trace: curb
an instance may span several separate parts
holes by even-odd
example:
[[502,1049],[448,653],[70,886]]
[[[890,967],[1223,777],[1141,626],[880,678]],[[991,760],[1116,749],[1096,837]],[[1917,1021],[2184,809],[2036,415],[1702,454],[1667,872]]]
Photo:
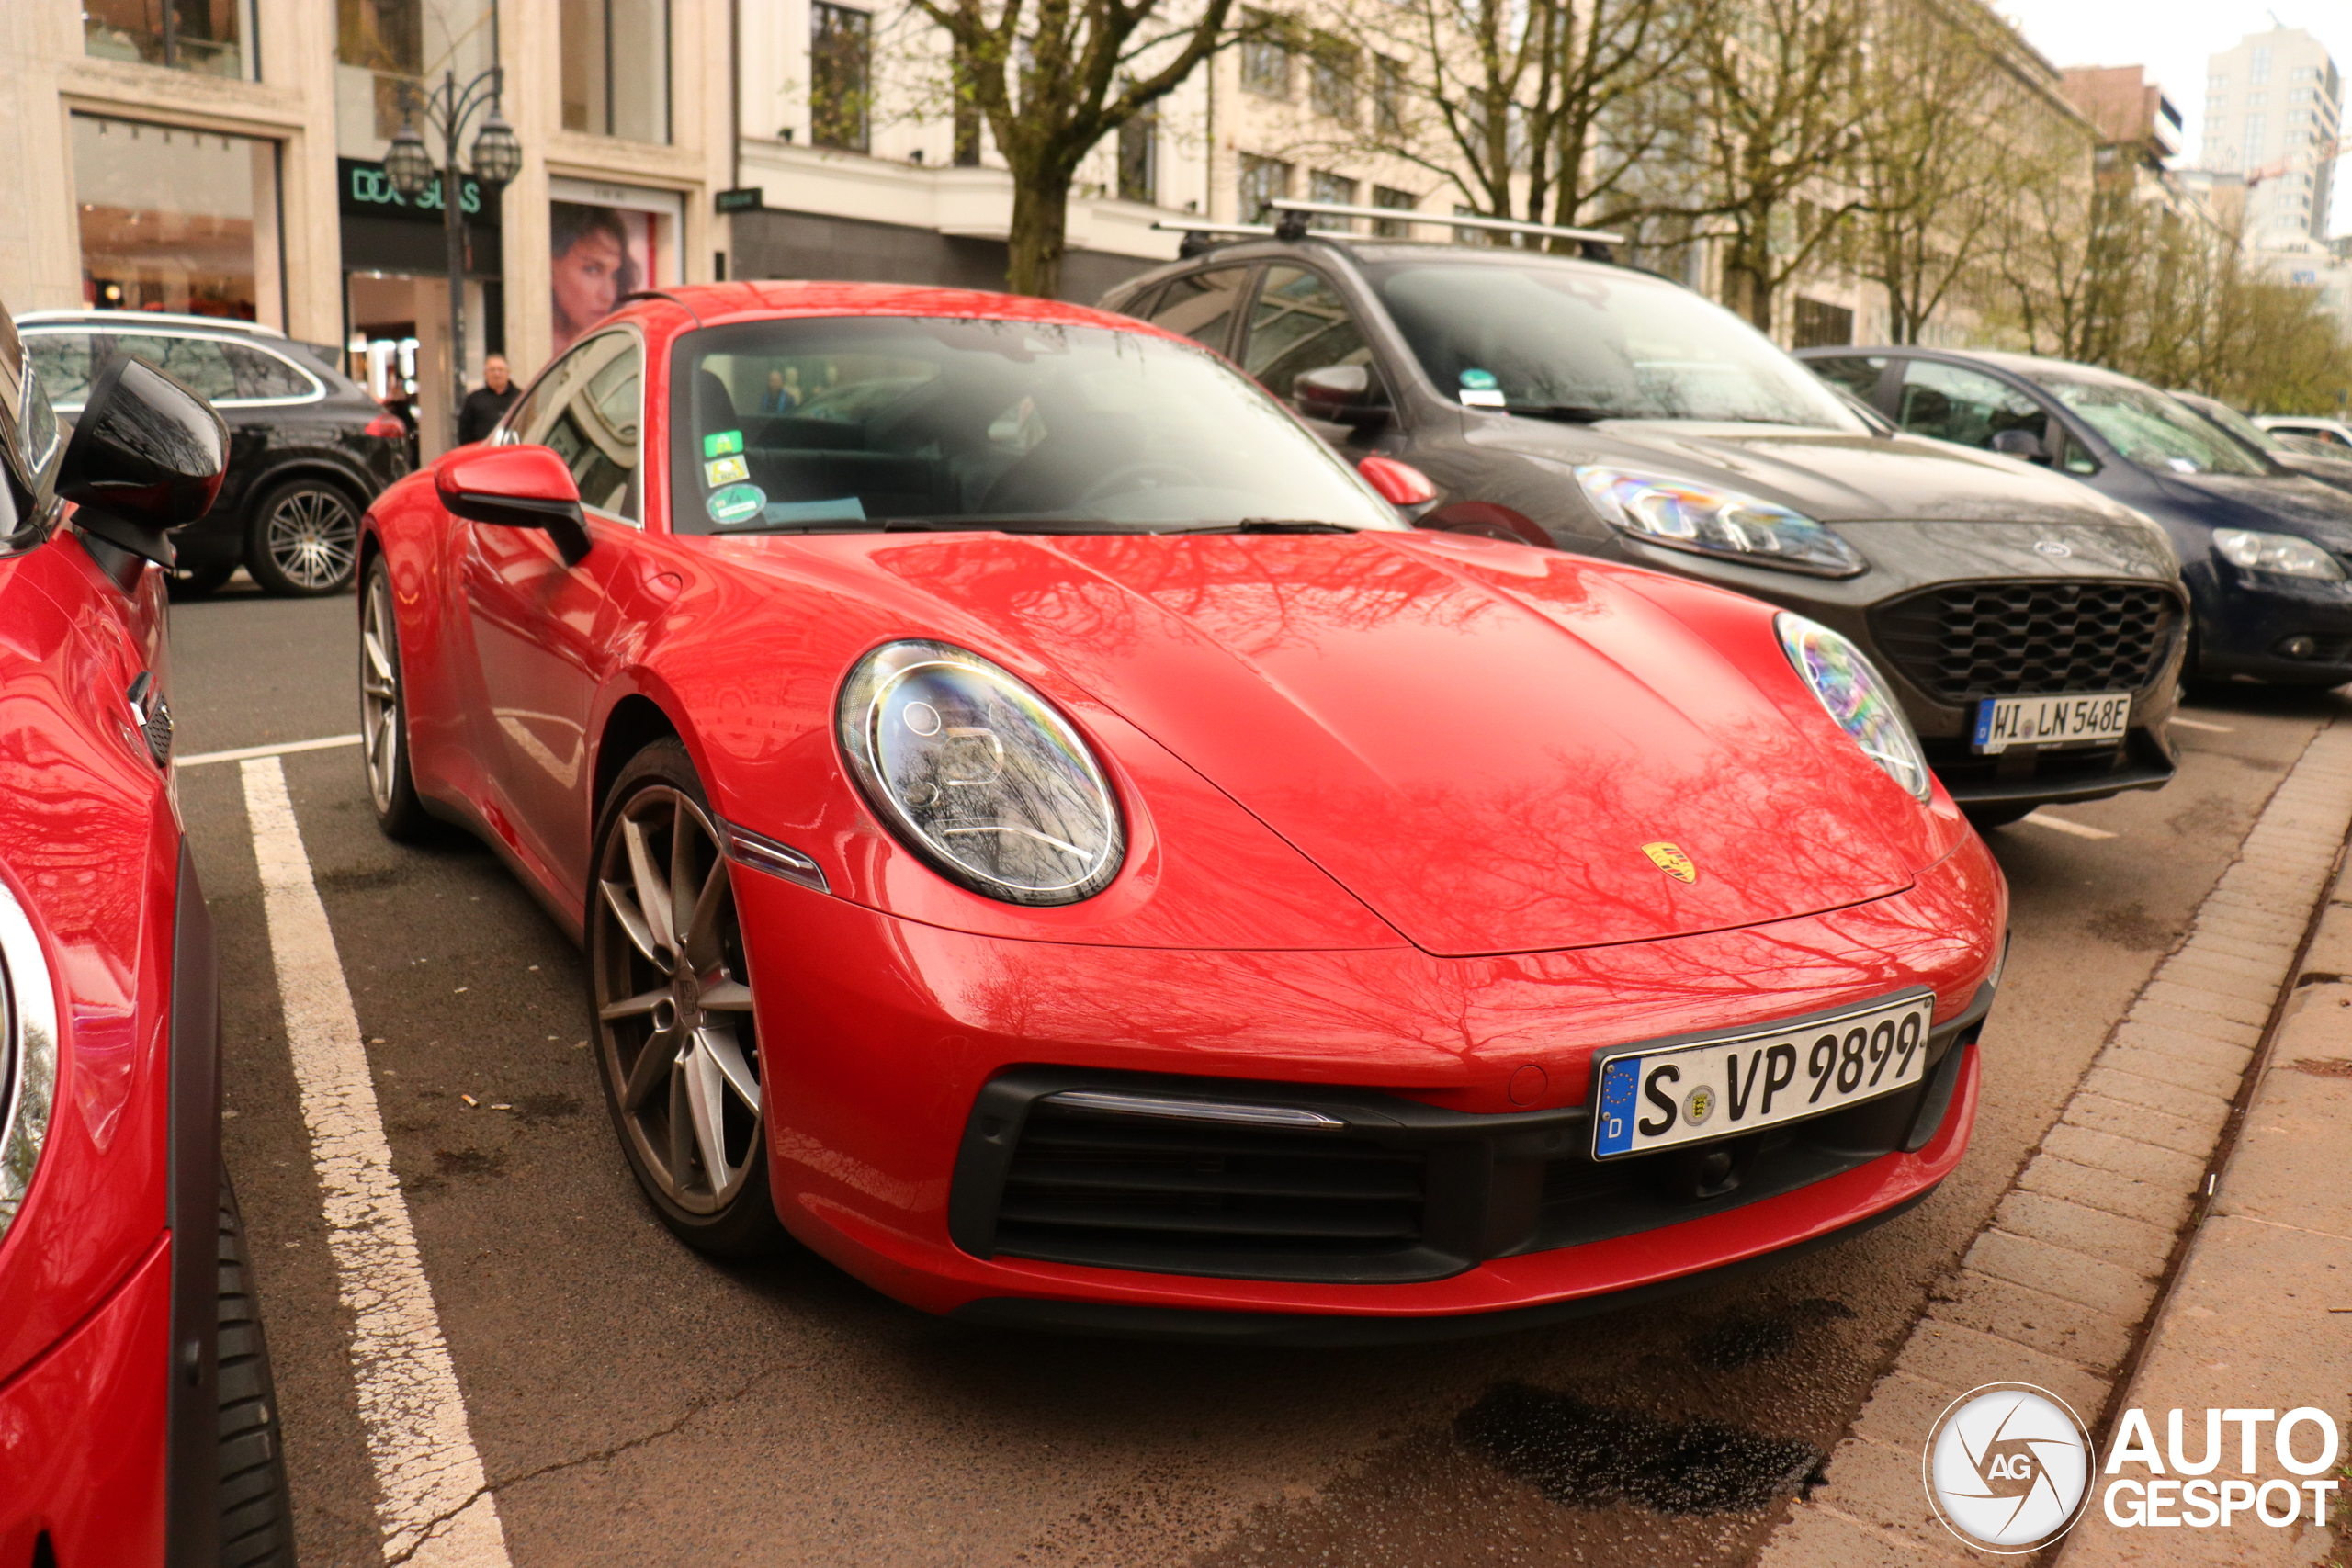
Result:
[[2177,1270],[2219,1176],[2216,1164],[2254,1091],[2258,1050],[2275,1032],[2352,825],[2352,727],[2329,726],[2317,733],[2272,794],[2233,863],[2199,907],[2185,941],[2157,967],[1958,1267],[1930,1289],[1927,1309],[1826,1465],[1826,1483],[1791,1508],[1754,1560],[1756,1568],[2020,1562],[1968,1547],[1936,1520],[1922,1488],[1922,1444],[1938,1412],[1963,1391],[1992,1382],[2030,1382],[2055,1393],[2103,1432],[2120,1391],[2129,1386],[2165,1283]]

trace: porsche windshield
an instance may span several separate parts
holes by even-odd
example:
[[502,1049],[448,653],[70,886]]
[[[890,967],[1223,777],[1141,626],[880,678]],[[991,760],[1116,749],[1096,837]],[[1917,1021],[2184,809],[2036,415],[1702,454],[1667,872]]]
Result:
[[1577,422],[1615,418],[1773,423],[1860,433],[1867,427],[1804,367],[1730,312],[1673,284],[1643,274],[1529,258],[1524,263],[1456,260],[1373,264],[1365,269],[1420,364],[1442,393],[1470,406]]
[[1053,532],[1174,532],[1224,528],[1399,529],[1403,523],[1340,458],[1234,370],[1193,345],[1100,328],[985,320],[854,317],[773,321],[705,329],[681,338],[673,358],[673,528],[679,533],[829,532],[874,528],[1018,528]]

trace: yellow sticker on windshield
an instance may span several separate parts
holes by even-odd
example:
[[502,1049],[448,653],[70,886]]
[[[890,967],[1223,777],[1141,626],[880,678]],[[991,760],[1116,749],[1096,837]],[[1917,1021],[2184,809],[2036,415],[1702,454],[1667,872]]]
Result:
[[712,488],[745,481],[748,478],[748,468],[745,459],[740,456],[729,456],[704,463],[707,488]]

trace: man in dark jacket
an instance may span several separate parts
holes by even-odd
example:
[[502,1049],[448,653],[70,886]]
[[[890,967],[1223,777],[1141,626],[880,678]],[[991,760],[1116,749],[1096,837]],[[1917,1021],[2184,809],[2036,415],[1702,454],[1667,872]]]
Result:
[[461,406],[458,434],[460,445],[481,441],[487,436],[518,396],[518,389],[512,383],[508,363],[503,354],[492,353],[484,362],[485,385],[469,393]]

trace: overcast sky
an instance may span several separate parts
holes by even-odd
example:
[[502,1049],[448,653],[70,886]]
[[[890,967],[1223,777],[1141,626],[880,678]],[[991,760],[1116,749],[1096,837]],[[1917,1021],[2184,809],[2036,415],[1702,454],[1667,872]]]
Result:
[[[2233,47],[2247,33],[2269,29],[2273,20],[2311,32],[2330,50],[2339,72],[2352,76],[2352,4],[2345,0],[2282,0],[2274,6],[2240,0],[1999,0],[1994,5],[2020,27],[2027,39],[2056,65],[2143,65],[2166,92],[2186,122],[2183,164],[2194,165],[2200,145],[2208,56]],[[2339,158],[2330,217],[2334,235],[2352,234],[2352,158]]]

